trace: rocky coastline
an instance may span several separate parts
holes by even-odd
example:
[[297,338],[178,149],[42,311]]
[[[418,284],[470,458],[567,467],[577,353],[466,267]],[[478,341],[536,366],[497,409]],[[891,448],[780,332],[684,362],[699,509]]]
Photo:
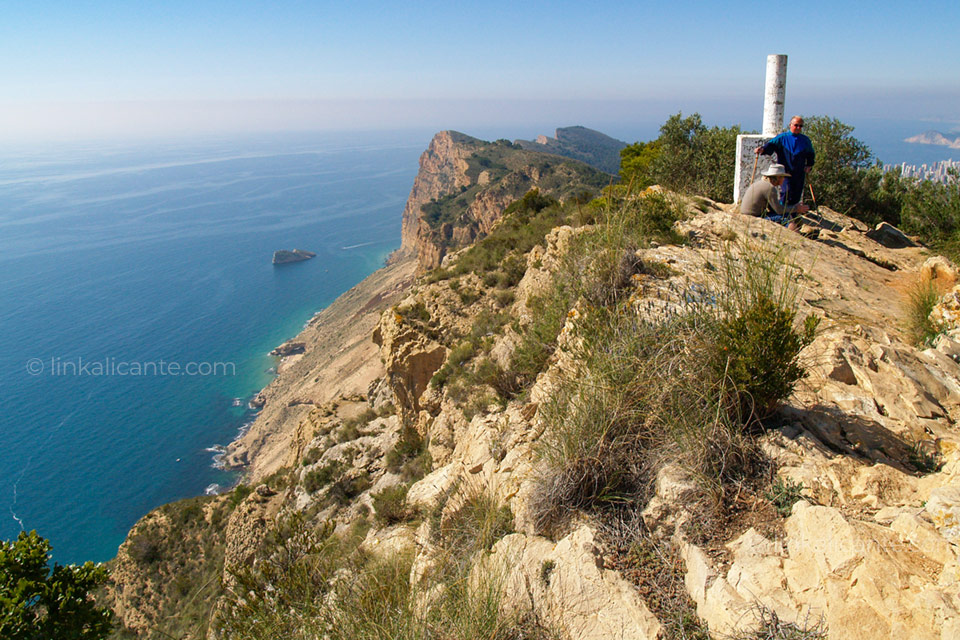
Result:
[[[732,206],[650,190],[641,195],[674,207],[678,217],[671,228],[677,241],[630,246],[618,296],[635,316],[655,323],[677,311],[688,297],[716,282],[718,265],[755,254],[775,255],[796,287],[796,312],[820,327],[798,356],[807,373],[756,442],[770,468],[761,489],[745,481],[718,502],[729,513],[710,531],[704,525],[705,490],[688,469],[672,464],[656,469],[642,504],[626,520],[604,521],[597,512],[577,511],[562,527],[545,528],[539,514],[543,485],[539,450],[565,381],[585,371],[578,337],[596,301],[579,301],[561,316],[556,348],[520,394],[504,376],[568,252],[597,222],[555,225],[517,260],[520,277],[510,281],[505,259],[488,271],[478,266],[457,270],[474,238],[496,233],[508,199],[493,197],[472,153],[482,142],[453,132],[439,132],[426,153],[403,215],[403,246],[390,262],[317,314],[297,336],[277,348],[279,374],[255,399],[262,409],[248,432],[227,447],[223,461],[245,472],[244,484],[228,494],[160,507],[138,523],[117,555],[111,598],[124,625],[148,639],[156,628],[176,637],[223,637],[196,632],[227,612],[242,570],[269,562],[270,534],[295,515],[317,529],[356,538],[358,550],[372,558],[405,557],[412,563],[399,573],[423,606],[443,594],[430,580],[450,568],[445,537],[481,495],[503,520],[463,576],[499,575],[501,609],[541,623],[559,638],[652,640],[667,637],[677,611],[698,624],[704,638],[752,637],[763,615],[787,627],[822,629],[805,637],[879,638],[902,637],[942,640],[960,635],[960,368],[960,289],[956,267],[891,228],[873,228],[821,206],[806,235],[791,233],[768,221],[739,215]],[[947,292],[933,312],[943,332],[934,346],[912,344],[904,329],[902,302],[916,283],[928,281]],[[473,199],[438,227],[423,219],[423,206],[462,193],[474,188]],[[506,172],[528,188],[550,187],[541,169],[523,165]],[[164,586],[180,580],[186,597]],[[679,609],[665,610],[665,592]],[[399,503],[384,498],[400,490]]]

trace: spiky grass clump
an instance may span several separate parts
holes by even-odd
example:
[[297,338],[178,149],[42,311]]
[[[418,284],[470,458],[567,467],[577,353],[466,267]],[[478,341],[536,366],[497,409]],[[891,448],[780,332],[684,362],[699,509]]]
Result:
[[[218,625],[219,636],[249,640],[312,640],[323,637],[332,640],[512,640],[544,638],[543,631],[530,621],[504,611],[502,604],[502,582],[493,575],[478,574],[470,580],[471,554],[458,549],[464,560],[445,576],[434,576],[414,589],[409,581],[414,557],[410,552],[376,556],[362,550],[363,529],[353,530],[342,536],[334,534],[332,525],[314,527],[299,514],[284,521],[272,532],[257,562],[236,571]],[[489,520],[495,525],[485,530],[491,535],[479,535],[480,543],[466,542],[466,535],[455,542],[472,548],[492,544],[492,533],[498,530],[500,508],[486,502],[473,504],[463,516],[465,525],[476,525]]]
[[752,247],[726,249],[713,288],[684,293],[675,312],[646,319],[622,297],[605,306],[585,305],[585,315],[577,322],[570,350],[576,370],[565,376],[542,412],[546,426],[539,448],[544,470],[534,504],[540,530],[548,533],[571,511],[628,503],[641,504],[647,500],[656,471],[666,463],[676,463],[687,469],[704,486],[704,500],[717,506],[726,488],[758,473],[764,466],[752,434],[777,404],[789,395],[803,374],[798,352],[814,338],[815,317],[797,328],[792,273],[780,255],[763,253]]
[[932,279],[921,279],[909,290],[906,306],[908,332],[912,341],[919,347],[927,347],[932,345],[937,336],[944,332],[944,326],[931,318],[931,313],[938,302],[942,293]]

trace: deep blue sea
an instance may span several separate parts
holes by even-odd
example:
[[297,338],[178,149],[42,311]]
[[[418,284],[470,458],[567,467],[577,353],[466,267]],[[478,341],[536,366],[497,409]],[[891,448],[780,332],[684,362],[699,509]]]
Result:
[[[228,443],[253,416],[246,402],[272,379],[270,349],[295,335],[310,317],[382,264],[386,255],[399,246],[401,212],[431,132],[286,135],[147,143],[25,146],[0,149],[0,396],[4,405],[0,415],[0,538],[14,538],[21,529],[34,529],[52,541],[54,559],[61,563],[110,559],[134,522],[152,508],[175,499],[202,494],[211,484],[230,485],[231,475],[213,468],[211,447]],[[294,248],[317,252],[314,260],[274,268],[272,251]]]

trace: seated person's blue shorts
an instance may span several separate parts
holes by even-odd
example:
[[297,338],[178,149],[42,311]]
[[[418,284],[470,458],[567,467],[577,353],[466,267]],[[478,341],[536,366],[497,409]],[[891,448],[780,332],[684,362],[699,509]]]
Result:
[[770,220],[779,224],[786,226],[793,220],[793,216],[788,213],[783,215],[774,215],[764,216],[764,219]]

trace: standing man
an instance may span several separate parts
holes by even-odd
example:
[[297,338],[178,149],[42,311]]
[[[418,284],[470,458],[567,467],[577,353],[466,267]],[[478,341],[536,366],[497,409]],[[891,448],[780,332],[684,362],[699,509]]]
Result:
[[775,152],[779,163],[783,165],[790,174],[781,187],[781,199],[786,206],[788,212],[793,211],[802,198],[806,174],[811,170],[815,160],[815,154],[812,143],[809,138],[801,133],[804,123],[802,116],[795,116],[790,119],[789,131],[778,135],[761,147],[757,147],[755,153],[759,155],[769,155]]

